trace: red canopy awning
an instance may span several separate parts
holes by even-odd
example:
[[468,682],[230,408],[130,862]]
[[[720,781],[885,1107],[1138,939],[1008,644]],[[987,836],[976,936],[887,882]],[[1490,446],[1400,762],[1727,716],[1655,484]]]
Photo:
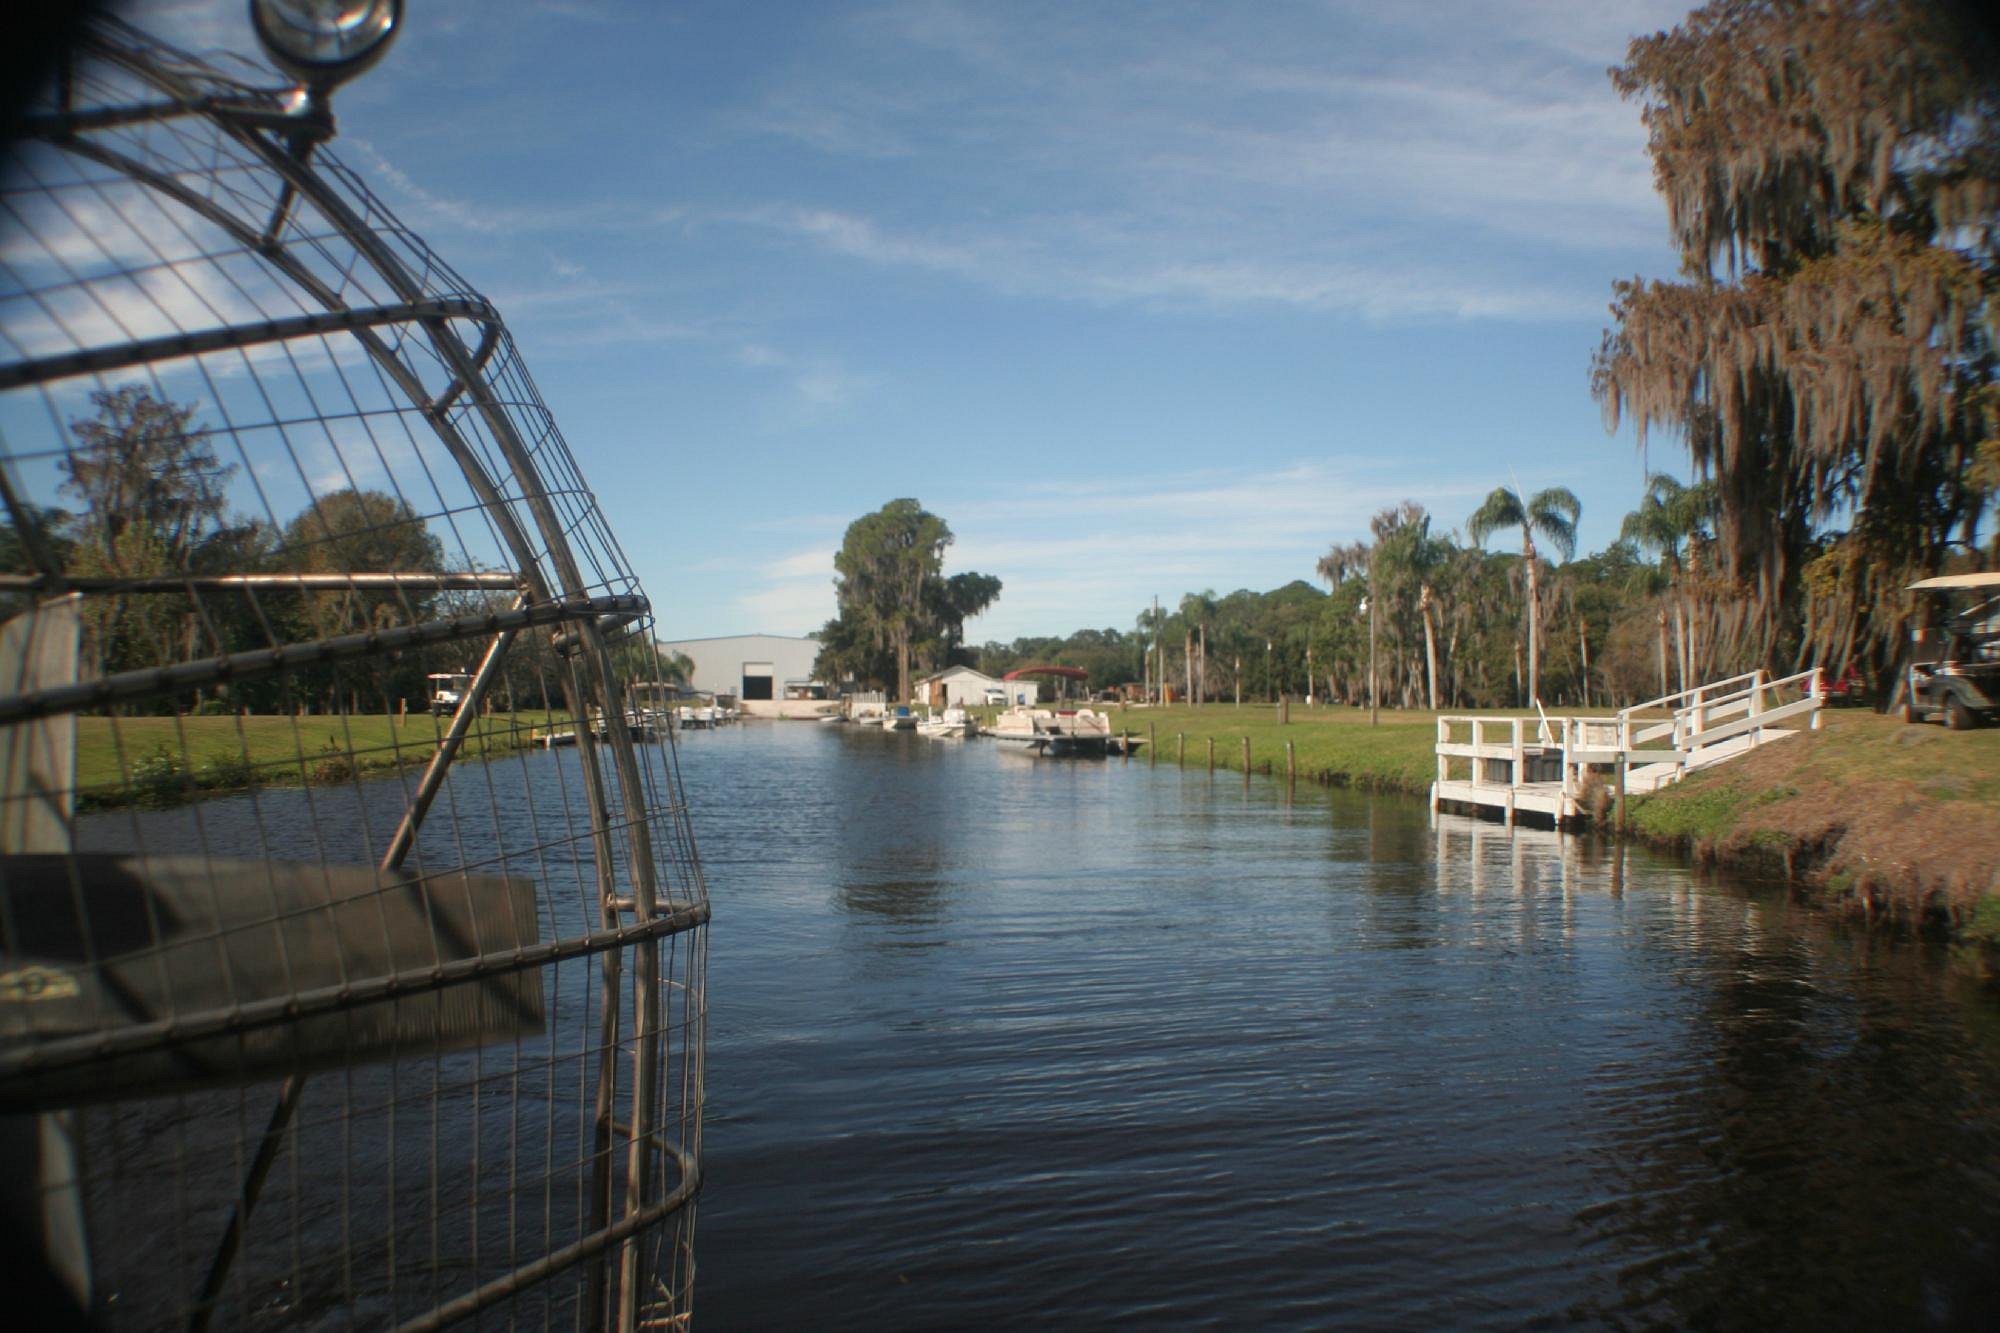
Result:
[[1084,669],[1060,665],[1037,665],[1018,668],[1005,674],[1002,679],[1008,681],[1013,681],[1029,675],[1045,674],[1058,676],[1080,681],[1087,679],[1088,673]]

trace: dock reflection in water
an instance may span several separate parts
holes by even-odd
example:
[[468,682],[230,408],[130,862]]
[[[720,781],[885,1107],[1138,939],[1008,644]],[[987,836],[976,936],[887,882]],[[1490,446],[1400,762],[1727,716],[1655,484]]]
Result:
[[1853,938],[1778,900],[1711,883],[1643,853],[1448,817],[1433,822],[1421,802],[1358,795],[1137,762],[1039,763],[899,735],[780,725],[689,738],[682,759],[714,896],[709,1181],[703,1203],[697,1318],[710,1327],[933,1327],[974,1323],[1507,1328],[1539,1322],[1805,1327],[1974,1323],[2000,1309],[1988,1240],[2000,1232],[2000,1008],[1934,949]]

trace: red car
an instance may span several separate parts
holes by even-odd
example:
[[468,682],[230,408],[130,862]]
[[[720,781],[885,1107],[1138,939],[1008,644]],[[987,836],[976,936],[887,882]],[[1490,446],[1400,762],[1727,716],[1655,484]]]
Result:
[[1821,669],[1821,694],[1825,706],[1860,705],[1868,700],[1868,680],[1856,665],[1850,664],[1837,674]]

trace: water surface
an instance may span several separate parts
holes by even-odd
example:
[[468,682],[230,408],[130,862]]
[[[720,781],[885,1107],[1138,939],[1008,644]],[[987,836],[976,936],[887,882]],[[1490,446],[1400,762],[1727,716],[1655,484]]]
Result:
[[708,1172],[698,1236],[697,1318],[708,1327],[916,1328],[974,1324],[1481,1327],[1570,1324],[1772,1327],[1986,1325],[2000,1307],[1993,1242],[2000,1212],[2000,1005],[1938,950],[1853,936],[1775,896],[1702,880],[1679,865],[1539,832],[1430,815],[1423,805],[1137,762],[1053,762],[901,734],[786,723],[686,735],[681,757],[712,895]]
[[[1943,950],[1847,933],[1802,908],[1638,852],[1429,813],[1423,804],[1132,761],[1043,761],[986,744],[805,724],[748,724],[683,736],[679,753],[711,896],[706,1183],[697,1230],[696,1320],[708,1328],[1156,1327],[1991,1327],[2000,1313],[2000,1003]],[[316,1237],[358,1247],[395,1192],[422,1185],[426,1151],[495,1135],[487,1159],[554,1171],[583,1112],[552,1103],[546,1142],[521,1153],[524,1076],[508,1074],[483,1119],[429,1121],[392,1136],[402,1175],[329,1107],[330,1182],[279,1179],[263,1209],[301,1236],[271,1309],[372,1323],[355,1270],[314,1275]],[[588,845],[547,842],[546,812],[578,800],[575,755],[558,751],[457,769],[415,857],[529,874],[541,886],[548,934],[590,928]],[[166,812],[118,812],[84,821],[82,844],[372,861],[400,814],[406,777],[319,791],[276,790]],[[483,1271],[567,1239],[574,1219],[547,1201],[514,1217],[502,1177],[471,1190],[472,1240],[440,1233],[433,1207],[401,1245]],[[188,1212],[215,1223],[241,1173],[230,1164],[182,1188]],[[550,1040],[567,1050],[591,1027],[588,997],[551,989]],[[269,1089],[236,1093],[243,1124],[262,1124]],[[134,1146],[158,1138],[133,1112],[108,1123]],[[495,1069],[536,1069],[525,1046],[490,1057]],[[317,1232],[310,1209],[328,1196],[348,1210]],[[426,1288],[389,1297],[406,1314],[434,1298]]]

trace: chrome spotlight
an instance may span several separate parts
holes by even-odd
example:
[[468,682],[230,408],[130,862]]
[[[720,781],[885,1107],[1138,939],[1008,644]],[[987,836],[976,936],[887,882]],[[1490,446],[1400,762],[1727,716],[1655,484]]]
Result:
[[267,54],[278,67],[318,94],[363,73],[382,55],[401,26],[403,0],[250,0],[250,14],[254,29]]

